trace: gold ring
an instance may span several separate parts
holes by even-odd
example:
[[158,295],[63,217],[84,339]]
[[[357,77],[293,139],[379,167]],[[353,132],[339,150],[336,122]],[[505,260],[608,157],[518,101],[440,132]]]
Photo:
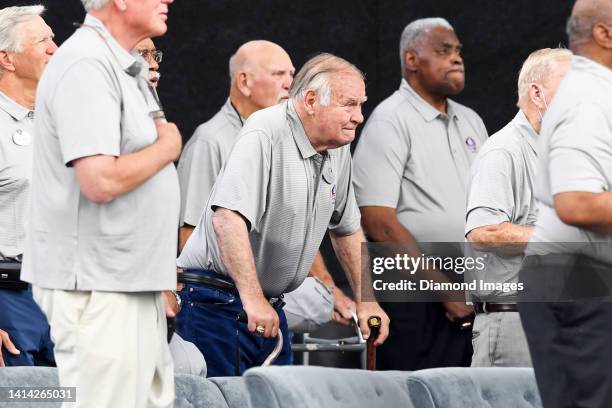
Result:
[[257,325],[256,328],[256,334],[260,336],[262,336],[263,335],[265,331],[265,327],[261,325]]

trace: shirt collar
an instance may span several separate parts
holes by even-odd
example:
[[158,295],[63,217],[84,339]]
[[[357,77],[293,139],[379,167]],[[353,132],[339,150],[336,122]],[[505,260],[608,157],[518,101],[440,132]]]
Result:
[[4,110],[7,113],[17,121],[23,120],[27,115],[33,115],[33,111],[22,106],[18,104],[2,92],[0,92],[0,109]]
[[449,117],[456,118],[457,116],[454,108],[453,107],[454,102],[447,98],[447,115],[437,110],[426,101],[409,85],[407,81],[403,78],[400,85],[399,92],[408,99],[412,106],[416,109],[426,122],[429,122],[439,117]]
[[[84,25],[94,28],[98,34],[103,37],[107,45],[103,46],[110,48],[110,52],[114,55],[114,59],[118,62],[123,70],[130,75],[135,77],[146,70],[146,65],[143,66],[144,59],[140,58],[136,58],[136,56],[131,54],[122,47],[116,40],[101,21],[95,17],[89,14],[87,14],[84,21]],[[83,29],[88,29],[87,27],[83,27]]]
[[303,159],[306,159],[316,155],[317,153],[307,136],[302,123],[294,107],[292,99],[290,99],[285,103],[286,105],[287,117],[292,131],[295,142],[301,154]]
[[527,118],[523,111],[519,109],[518,113],[515,116],[512,121],[513,124],[517,129],[521,135],[528,143],[535,153],[537,154],[537,134],[535,130]]
[[572,58],[572,65],[571,70],[574,70],[582,72],[587,72],[597,76],[609,83],[612,84],[612,69],[609,68],[597,62],[587,58],[578,55],[574,55]]
[[233,126],[239,129],[243,127],[243,125],[246,121],[246,119],[240,115],[231,102],[230,98],[228,98],[222,108],[222,112],[228,119]]

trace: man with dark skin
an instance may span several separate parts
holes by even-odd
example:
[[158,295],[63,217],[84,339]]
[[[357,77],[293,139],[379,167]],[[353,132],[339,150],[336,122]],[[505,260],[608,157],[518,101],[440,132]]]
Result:
[[[422,254],[414,244],[418,242],[463,242],[465,183],[470,165],[479,147],[487,138],[486,130],[479,116],[470,109],[449,99],[464,89],[464,65],[460,54],[462,46],[449,23],[441,18],[428,18],[414,21],[405,28],[400,39],[400,58],[403,77],[400,89],[378,106],[366,124],[354,156],[356,197],[361,210],[363,227],[369,241],[413,244],[412,257]],[[385,303],[384,307],[394,322],[388,342],[379,351],[379,368],[411,370],[439,366],[469,365],[471,352],[471,332],[460,330],[456,322],[472,315],[472,308],[463,302],[431,303]]]

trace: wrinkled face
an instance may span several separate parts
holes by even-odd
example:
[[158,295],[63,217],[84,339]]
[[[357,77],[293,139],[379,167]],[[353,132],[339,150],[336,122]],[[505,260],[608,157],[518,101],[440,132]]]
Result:
[[332,93],[330,102],[328,106],[323,106],[317,103],[315,107],[314,115],[319,125],[319,133],[323,138],[325,143],[331,148],[339,147],[350,143],[354,140],[357,128],[364,120],[361,109],[363,104],[366,100],[365,85],[360,76],[352,72],[337,74],[333,77],[331,83]]
[[457,94],[463,90],[465,81],[464,65],[461,56],[462,46],[454,32],[445,28],[437,27],[427,34],[418,50],[415,52],[416,56],[415,64],[416,72],[416,77],[423,88],[433,94],[446,96]]
[[126,21],[130,24],[132,29],[148,37],[157,37],[166,33],[167,29],[166,20],[167,22],[168,5],[174,2],[174,0],[126,0],[126,11],[125,15]]
[[156,87],[159,79],[159,65],[155,58],[155,54],[157,50],[153,42],[150,38],[147,38],[138,43],[135,48],[138,53],[146,60],[149,65],[149,81],[152,86]]
[[251,92],[250,98],[253,104],[259,109],[269,107],[280,103],[288,98],[288,91],[292,83],[295,70],[290,58],[285,51],[279,49],[267,53],[259,58],[253,65],[252,69],[247,73],[248,77],[248,82]]
[[10,53],[15,70],[15,73],[18,77],[38,82],[46,65],[58,47],[53,40],[54,35],[51,29],[39,15],[27,21],[19,24],[16,29],[17,34],[20,39],[21,52],[15,53]]

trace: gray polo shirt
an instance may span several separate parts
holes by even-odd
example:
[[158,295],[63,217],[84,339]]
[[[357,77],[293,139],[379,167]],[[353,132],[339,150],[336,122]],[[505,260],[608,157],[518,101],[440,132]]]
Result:
[[[537,214],[534,190],[537,156],[536,150],[537,134],[522,111],[519,111],[511,122],[491,137],[484,145],[476,157],[471,169],[471,180],[469,184],[467,201],[465,235],[475,228],[507,222],[525,226],[535,224]],[[523,256],[487,253],[484,271],[472,270],[472,278],[496,283],[517,282]],[[475,295],[480,301],[494,298],[514,296],[517,292],[489,291],[476,291]],[[474,251],[476,256],[483,256],[484,254]]]
[[399,90],[378,105],[368,120],[360,139],[354,155],[355,169],[355,192],[359,206],[379,206],[396,208],[399,221],[421,242],[463,242],[466,188],[470,165],[487,136],[486,128],[480,117],[472,110],[449,99],[446,114],[439,112],[417,94],[403,79]]
[[156,126],[150,117],[149,98],[146,94],[147,65],[134,65],[138,60],[119,45],[98,19],[88,15],[84,23],[96,28],[79,28],[58,50],[47,66],[38,86],[35,127],[37,138],[33,154],[32,209],[31,225],[27,235],[22,278],[41,287],[55,289],[117,291],[121,292],[152,291],[174,288],[176,283],[175,263],[180,196],[177,173],[173,164],[169,164],[135,189],[104,204],[92,203],[81,194],[72,161],[79,158],[96,155],[120,156],[141,150],[157,140]]
[[[610,191],[612,186],[612,70],[584,57],[574,56],[571,69],[561,82],[555,97],[544,118],[539,143],[538,177],[536,181],[536,197],[538,201],[538,219],[530,242],[537,243],[547,242],[556,244],[549,244],[547,250],[568,249],[562,244],[573,242],[602,242],[596,248],[598,253],[593,255],[607,262],[612,262],[612,237],[585,230],[563,223],[555,212],[553,196],[558,193],[576,191],[597,193]],[[528,250],[537,252],[543,247],[530,245]]]
[[181,224],[196,225],[205,206],[218,174],[230,153],[242,127],[243,120],[228,99],[221,109],[208,121],[199,126],[187,143],[182,153],[177,168],[181,191]]
[[34,112],[18,104],[0,91],[0,260],[22,254],[25,235],[25,228],[30,200],[30,187],[32,159],[32,147],[34,130],[33,121]]
[[250,240],[259,281],[266,296],[274,296],[296,289],[306,277],[327,228],[341,235],[350,235],[359,229],[360,215],[355,201],[352,180],[352,166],[349,145],[328,150],[326,154],[320,154],[315,151],[306,134],[292,102],[288,102],[255,112],[249,117],[214,187],[206,209],[178,259],[179,267],[211,269],[226,275],[227,271],[221,259],[215,232],[212,225],[213,208],[220,207],[239,212],[247,221]]

